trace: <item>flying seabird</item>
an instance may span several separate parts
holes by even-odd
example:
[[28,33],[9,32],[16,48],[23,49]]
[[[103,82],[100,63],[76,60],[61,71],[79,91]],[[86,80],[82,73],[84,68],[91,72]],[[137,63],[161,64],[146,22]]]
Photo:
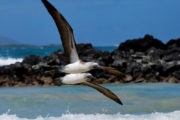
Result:
[[76,43],[74,37],[73,30],[62,14],[52,5],[46,0],[42,0],[42,1],[50,14],[52,17],[57,27],[60,34],[61,39],[64,50],[66,56],[69,60],[70,64],[68,64],[60,68],[60,71],[66,73],[76,73],[87,72],[93,69],[102,69],[117,76],[125,77],[124,76],[122,73],[115,69],[116,68],[102,66],[95,62],[84,62],[81,60],[79,58],[76,48]]
[[87,81],[95,80],[97,78],[93,77],[90,73],[76,73],[74,74],[68,74],[63,77],[59,78],[61,79],[61,83],[71,85],[84,85],[94,88],[106,96],[118,103],[122,105],[123,104],[119,98],[111,91],[108,89],[97,84],[95,84]]
[[60,72],[68,73],[65,76],[60,78],[62,84],[63,83],[64,84],[79,85],[79,84],[84,85],[95,88],[97,90],[102,93],[106,96],[118,103],[122,105],[122,103],[120,99],[111,91],[106,88],[96,84],[89,82],[90,80],[95,79],[90,73],[84,73],[94,69],[102,69],[114,74],[118,75],[122,75],[120,72],[113,68],[109,67],[100,66],[98,63],[94,62],[84,62],[81,60],[79,58],[76,48],[76,43],[74,37],[73,30],[69,24],[63,16],[53,5],[48,2],[48,0],[42,0],[43,3],[46,8],[53,19],[58,29],[59,33],[61,37],[62,43],[66,57],[69,58],[69,64],[68,64],[63,67],[62,66]]

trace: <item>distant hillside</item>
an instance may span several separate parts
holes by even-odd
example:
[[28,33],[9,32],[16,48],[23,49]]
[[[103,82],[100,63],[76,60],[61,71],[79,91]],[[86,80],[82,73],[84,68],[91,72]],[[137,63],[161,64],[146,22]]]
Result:
[[53,44],[45,45],[38,45],[40,46],[29,44],[24,44],[19,42],[7,37],[1,36],[0,37],[0,48],[25,48],[23,47],[29,48],[44,47],[59,47],[60,45]]
[[20,43],[10,38],[2,36],[0,36],[0,46],[8,45],[13,44],[20,44]]
[[31,47],[36,47],[38,46],[24,44],[19,42],[19,41],[14,40],[10,38],[2,36],[0,36],[0,48],[15,48],[13,47],[18,48]]

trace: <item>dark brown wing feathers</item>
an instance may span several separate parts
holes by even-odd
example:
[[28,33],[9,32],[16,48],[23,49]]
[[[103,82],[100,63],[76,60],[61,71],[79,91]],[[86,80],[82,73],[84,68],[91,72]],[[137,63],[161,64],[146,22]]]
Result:
[[73,30],[69,24],[60,12],[58,12],[58,10],[50,3],[46,0],[42,0],[42,1],[44,5],[48,11],[49,13],[52,17],[58,29],[60,36],[61,36],[62,44],[64,48],[64,50],[66,57],[68,57],[70,60],[71,62],[72,57],[71,59],[72,50],[74,50],[76,55],[75,57],[77,57],[76,59],[78,59],[77,51],[76,50],[76,44],[74,38]]
[[119,104],[123,105],[123,104],[119,98],[118,99],[118,95],[117,97],[113,92],[106,88],[96,84],[88,82],[83,82],[82,85],[84,85],[95,88],[97,90],[106,96]]

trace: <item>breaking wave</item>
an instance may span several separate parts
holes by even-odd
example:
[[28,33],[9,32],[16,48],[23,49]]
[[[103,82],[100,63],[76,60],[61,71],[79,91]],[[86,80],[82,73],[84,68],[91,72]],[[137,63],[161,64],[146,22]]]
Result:
[[0,57],[0,66],[8,65],[13,64],[17,62],[22,62],[23,58],[6,58]]
[[117,114],[111,115],[113,114],[75,114],[67,113],[69,114],[64,114],[58,117],[43,117],[39,116],[39,117],[33,119],[25,118],[18,117],[17,115],[10,115],[7,113],[0,115],[0,120],[179,120],[180,116],[180,111],[173,111],[175,112],[163,113],[159,113],[159,112],[148,114],[138,115],[124,114],[124,115],[119,113]]

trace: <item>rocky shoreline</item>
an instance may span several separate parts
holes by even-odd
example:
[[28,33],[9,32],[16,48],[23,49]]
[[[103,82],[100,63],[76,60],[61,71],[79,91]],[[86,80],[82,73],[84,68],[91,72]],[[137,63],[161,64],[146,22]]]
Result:
[[[110,74],[100,70],[92,70],[91,72],[97,79],[94,83],[102,84],[103,83],[128,83],[133,82],[131,83],[148,82],[163,82],[180,83],[180,39],[170,40],[166,45],[159,40],[150,35],[145,35],[144,38],[134,39],[125,41],[124,43],[120,44],[118,48],[111,52],[105,52],[94,49],[91,44],[78,44],[77,47],[80,58],[85,61],[95,61],[105,66],[110,66],[115,68],[122,72],[126,77],[120,77],[114,76]],[[36,55],[27,56],[22,62],[0,67],[0,87],[23,86],[44,86],[59,85],[58,78],[64,75],[58,72],[58,66],[66,64],[66,59],[62,51],[58,50],[49,56],[44,57],[34,56]]]

